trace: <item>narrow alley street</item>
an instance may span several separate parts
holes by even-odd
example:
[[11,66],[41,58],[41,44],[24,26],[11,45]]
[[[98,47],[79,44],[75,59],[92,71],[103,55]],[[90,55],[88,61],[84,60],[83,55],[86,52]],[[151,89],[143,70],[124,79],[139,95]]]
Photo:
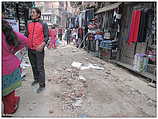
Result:
[[[96,57],[94,57],[89,53],[82,49],[78,49],[71,44],[61,46],[56,49],[45,49],[45,61],[46,83],[46,89],[38,95],[36,92],[37,87],[32,87],[31,84],[33,80],[33,76],[31,67],[26,67],[26,76],[22,83],[22,87],[17,90],[17,95],[20,95],[21,97],[19,108],[13,117],[156,117],[156,88],[151,87],[146,83],[142,77],[139,77],[124,69],[115,65],[104,61]],[[87,66],[90,62],[93,66],[97,66],[102,67],[99,69],[93,68],[81,69],[73,67],[72,63],[76,64],[74,63],[79,62]]]
[[20,117],[24,118],[29,117],[74,118],[119,118],[153,118],[157,117],[157,52],[157,29],[156,25],[157,11],[157,1],[138,2],[132,1],[28,1],[2,1],[1,5],[2,9],[1,15],[2,21],[2,33],[2,82],[1,110],[2,117]]

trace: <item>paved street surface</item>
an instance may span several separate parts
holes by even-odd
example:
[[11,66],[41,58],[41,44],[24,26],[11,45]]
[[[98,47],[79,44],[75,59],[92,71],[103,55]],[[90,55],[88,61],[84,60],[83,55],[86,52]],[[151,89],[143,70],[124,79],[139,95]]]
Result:
[[[46,83],[46,89],[38,95],[36,92],[37,86],[33,87],[31,85],[33,78],[31,67],[27,67],[25,80],[23,80],[23,84],[21,88],[17,89],[17,94],[21,96],[19,108],[14,115],[16,117],[156,117],[156,88],[151,87],[145,82],[144,82],[142,77],[138,77],[126,70],[113,64],[106,62],[98,58],[93,56],[82,49],[78,49],[71,45],[64,45],[66,46],[61,46],[56,49],[50,49],[50,50],[46,48],[45,53],[45,61]],[[71,65],[74,62],[78,62],[82,63],[86,68],[90,62],[94,66],[98,66],[105,69],[101,69],[91,68],[82,70]]]

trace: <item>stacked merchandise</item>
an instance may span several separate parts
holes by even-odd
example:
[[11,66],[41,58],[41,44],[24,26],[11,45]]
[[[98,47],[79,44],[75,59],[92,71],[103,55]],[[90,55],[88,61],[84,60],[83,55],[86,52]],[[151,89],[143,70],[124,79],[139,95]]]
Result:
[[5,14],[5,19],[7,19],[11,21],[11,20],[15,20],[18,24],[19,31],[24,34],[26,32],[27,22],[30,18],[30,16],[29,9],[33,6],[34,2],[2,2],[2,6],[4,7],[5,11],[4,10]]
[[100,50],[99,49],[100,53],[100,57],[103,58],[103,57],[107,59],[112,59],[110,58],[115,59],[116,57],[117,52],[117,48],[118,42],[115,40],[105,40],[101,41],[101,42],[99,46]]
[[147,72],[152,73],[150,74],[155,74],[156,70],[156,49],[152,48],[148,48],[147,52],[146,53],[149,59],[147,67]]
[[98,34],[95,34],[96,48],[97,53],[99,51],[99,47],[100,43],[103,39],[103,35],[100,33],[96,33]]
[[19,29],[21,33],[25,34],[27,25],[25,24],[27,24],[27,20],[30,20],[29,7],[32,7],[32,3],[30,2],[25,3],[27,2],[18,2],[17,7],[17,18],[19,21]]
[[117,42],[116,41],[108,40],[103,40],[102,42],[101,40],[100,47],[102,48],[109,49],[116,48],[117,44]]
[[4,9],[5,19],[12,19],[16,18],[16,13],[17,15],[16,11],[16,7],[17,3],[15,2],[2,2],[2,8]]
[[133,68],[133,70],[140,72],[146,72],[147,70],[148,61],[148,57],[144,54],[142,54],[136,53],[134,57]]

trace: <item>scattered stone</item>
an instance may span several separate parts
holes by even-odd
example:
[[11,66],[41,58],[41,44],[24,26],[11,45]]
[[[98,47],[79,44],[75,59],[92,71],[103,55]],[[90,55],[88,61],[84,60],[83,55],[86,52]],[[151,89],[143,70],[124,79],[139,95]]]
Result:
[[69,86],[73,85],[72,84],[72,82],[70,80],[65,83]]
[[56,70],[55,69],[54,74],[58,74],[58,71]]
[[48,79],[48,81],[51,81],[51,79]]
[[105,63],[104,62],[100,62],[101,65],[105,65]]
[[111,72],[104,72],[107,74],[111,74]]
[[53,113],[55,112],[51,109],[50,108],[49,113]]
[[63,68],[65,71],[67,67],[65,66]]
[[64,79],[60,79],[60,83],[64,82]]
[[115,78],[115,81],[119,81],[118,77],[116,80]]
[[84,84],[86,81],[86,80],[81,74],[79,77],[79,81],[80,79]]
[[65,77],[64,75],[63,79],[67,79],[66,75]]
[[70,78],[71,79],[67,79],[70,81],[74,80]]
[[110,79],[110,77],[106,76],[105,75],[104,79]]
[[141,94],[141,92],[137,89],[134,91],[139,94]]
[[61,68],[56,70],[59,72],[63,71],[62,70]]
[[77,99],[76,102],[72,103],[73,107],[80,107],[82,103],[82,100],[81,99]]
[[66,71],[71,72],[73,70],[71,69],[66,69]]
[[83,63],[77,62],[74,61],[71,65],[76,68],[80,69],[80,68],[82,64]]
[[72,52],[77,52],[77,50],[72,50]]
[[83,92],[80,90],[76,91],[75,92],[75,96],[78,97],[82,97],[83,96]]
[[29,107],[29,111],[32,111],[33,109],[33,107]]
[[84,83],[83,87],[86,88],[88,87],[88,84]]

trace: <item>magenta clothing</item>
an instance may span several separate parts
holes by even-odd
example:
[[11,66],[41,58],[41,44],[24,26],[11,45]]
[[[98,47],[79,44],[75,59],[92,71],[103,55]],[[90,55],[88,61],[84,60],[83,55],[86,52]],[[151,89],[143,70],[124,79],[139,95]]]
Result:
[[56,42],[56,41],[57,37],[56,39],[57,34],[57,30],[55,29],[50,29],[49,31],[49,35],[51,38],[51,42]]
[[20,43],[19,47],[15,48],[8,45],[6,41],[6,38],[3,32],[2,35],[2,76],[11,74],[13,71],[19,67],[21,62],[20,61],[16,56],[16,55],[13,54],[17,52],[16,51],[20,50],[20,49],[24,48],[25,45],[28,45],[28,38],[23,35],[23,34],[16,32],[15,32],[17,36],[20,41]]

